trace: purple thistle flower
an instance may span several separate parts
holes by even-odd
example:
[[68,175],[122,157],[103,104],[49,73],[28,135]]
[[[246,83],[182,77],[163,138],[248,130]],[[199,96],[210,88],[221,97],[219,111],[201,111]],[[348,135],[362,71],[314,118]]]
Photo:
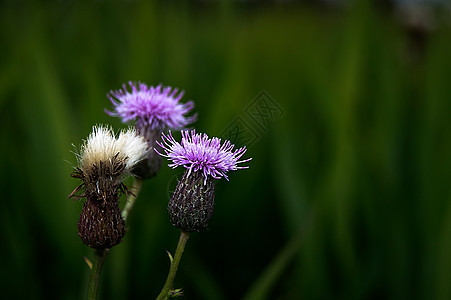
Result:
[[221,139],[215,137],[210,139],[206,134],[197,133],[194,130],[190,131],[182,131],[182,139],[180,143],[175,140],[170,130],[168,135],[162,134],[162,138],[163,142],[157,142],[160,147],[164,150],[165,154],[161,154],[158,150],[155,150],[158,154],[171,160],[170,167],[175,168],[179,166],[183,166],[187,169],[178,184],[168,204],[168,211],[171,223],[175,226],[187,232],[198,231],[206,229],[214,210],[215,180],[223,177],[228,180],[227,172],[242,169],[248,168],[248,166],[239,166],[240,163],[249,162],[251,158],[239,160],[247,150],[246,147],[233,150],[234,146],[227,140],[221,143]]
[[159,146],[163,148],[166,154],[157,153],[167,158],[173,162],[167,166],[174,168],[179,166],[183,166],[189,170],[188,176],[192,172],[201,171],[206,181],[209,176],[216,179],[223,177],[228,180],[227,172],[239,169],[245,169],[249,166],[238,166],[238,164],[250,161],[251,158],[239,161],[242,155],[247,151],[246,146],[233,151],[234,145],[226,140],[221,145],[221,139],[214,137],[210,139],[206,134],[196,133],[195,130],[190,131],[182,131],[182,140],[180,144],[175,140],[170,131],[168,135],[162,134],[163,143],[158,142]]
[[139,129],[145,128],[162,130],[165,128],[180,129],[195,121],[198,116],[195,114],[188,117],[184,115],[193,110],[194,104],[191,100],[183,104],[179,102],[185,92],[181,91],[179,94],[177,88],[173,89],[168,86],[164,88],[161,84],[156,87],[150,86],[140,82],[137,84],[130,81],[129,84],[131,92],[128,91],[125,83],[122,90],[112,91],[107,96],[113,104],[115,109],[113,112],[107,111],[111,116],[116,116],[121,117],[124,123],[132,121],[136,121],[136,127]]
[[[149,150],[159,147],[157,141],[161,139],[161,133],[165,128],[178,130],[183,128],[197,119],[197,114],[186,116],[194,107],[194,103],[191,100],[183,104],[179,102],[183,95],[183,91],[179,93],[178,89],[174,89],[160,85],[156,87],[151,86],[138,82],[138,84],[129,81],[131,91],[127,91],[127,87],[124,83],[122,90],[112,91],[107,95],[114,106],[114,111],[106,111],[109,115],[120,117],[124,123],[127,122],[135,121],[135,126],[139,133],[144,136],[148,144]],[[160,169],[162,162],[162,158],[153,151],[150,151],[147,159],[135,168],[134,173],[137,176],[145,179],[154,177]]]

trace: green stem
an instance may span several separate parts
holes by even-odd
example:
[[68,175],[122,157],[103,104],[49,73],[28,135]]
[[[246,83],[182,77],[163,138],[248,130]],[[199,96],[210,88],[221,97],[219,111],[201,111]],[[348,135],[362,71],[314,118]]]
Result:
[[137,197],[142,187],[143,180],[135,177],[132,189],[132,194],[130,194],[124,207],[122,212],[122,216],[125,222],[133,207]]
[[175,254],[174,258],[172,259],[168,276],[164,286],[161,291],[157,298],[157,300],[163,300],[168,299],[168,296],[171,290],[172,286],[177,270],[180,261],[185,247],[185,245],[189,237],[189,233],[182,230],[181,231],[180,236]]
[[95,300],[97,297],[98,288],[100,279],[100,275],[108,250],[106,249],[96,249],[94,253],[94,257],[92,265],[91,273],[89,282],[88,287],[88,300]]

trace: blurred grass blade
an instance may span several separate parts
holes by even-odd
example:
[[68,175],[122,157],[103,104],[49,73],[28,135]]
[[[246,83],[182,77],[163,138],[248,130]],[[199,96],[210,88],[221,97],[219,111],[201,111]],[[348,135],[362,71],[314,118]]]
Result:
[[272,289],[286,269],[288,265],[296,256],[299,252],[302,242],[309,231],[315,214],[312,209],[303,224],[303,225],[293,237],[289,241],[285,246],[276,256],[256,281],[244,297],[243,300],[257,300],[268,299]]

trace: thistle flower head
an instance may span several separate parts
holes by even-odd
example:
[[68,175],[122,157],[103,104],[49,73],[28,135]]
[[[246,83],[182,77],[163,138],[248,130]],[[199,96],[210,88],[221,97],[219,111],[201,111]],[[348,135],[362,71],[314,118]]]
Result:
[[251,158],[239,160],[247,150],[245,146],[234,150],[234,145],[226,140],[221,144],[221,139],[216,137],[210,138],[205,134],[197,133],[194,130],[190,131],[182,131],[182,139],[180,143],[175,140],[170,131],[168,135],[162,134],[163,143],[158,143],[163,149],[166,154],[157,153],[173,162],[168,166],[174,168],[182,166],[188,169],[188,175],[192,172],[202,172],[205,182],[209,176],[216,179],[223,177],[228,180],[227,172],[248,168],[248,166],[239,166],[240,163],[249,162]]
[[[134,166],[148,155],[147,143],[143,137],[136,134],[135,129],[129,129],[120,133],[117,139],[110,128],[102,126],[95,126],[92,132],[82,146],[79,156],[79,165],[72,174],[72,177],[80,179],[82,183],[73,191],[69,197],[86,198],[78,224],[78,233],[85,244],[93,248],[109,248],[121,242],[125,232],[125,224],[119,208],[119,198],[127,189],[122,182],[123,177],[131,172]],[[82,194],[76,195],[81,190]]]
[[251,158],[239,160],[246,151],[245,147],[233,150],[234,146],[227,140],[221,143],[221,139],[215,137],[210,139],[206,134],[195,133],[195,129],[191,131],[182,131],[182,138],[180,143],[175,140],[170,131],[168,135],[162,134],[163,143],[158,143],[160,147],[164,150],[165,154],[162,154],[155,150],[160,155],[167,158],[173,162],[168,166],[175,168],[179,166],[183,166],[187,169],[178,184],[168,204],[168,211],[171,223],[182,230],[189,232],[196,231],[201,231],[207,228],[210,219],[214,210],[215,186],[215,180],[223,177],[228,179],[227,172],[246,168],[249,166],[239,166],[240,163],[248,162]]
[[161,84],[156,87],[148,86],[143,83],[138,83],[128,82],[132,91],[127,91],[127,87],[124,83],[122,90],[112,91],[109,93],[108,97],[114,106],[114,111],[108,113],[113,116],[121,117],[124,123],[132,121],[136,121],[136,128],[146,128],[162,130],[165,128],[180,129],[195,121],[197,117],[195,114],[189,117],[185,116],[194,106],[193,102],[189,101],[184,104],[179,102],[183,95],[183,91],[178,94],[178,89],[173,89],[168,86],[164,88]]

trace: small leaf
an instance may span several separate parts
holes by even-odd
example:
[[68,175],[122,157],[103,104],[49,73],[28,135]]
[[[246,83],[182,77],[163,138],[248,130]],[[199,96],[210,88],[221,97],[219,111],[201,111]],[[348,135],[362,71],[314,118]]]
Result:
[[89,259],[88,257],[84,256],[84,258],[83,256],[84,260],[87,264],[90,270],[92,270],[92,263]]
[[173,261],[173,257],[169,251],[166,251],[168,256],[169,256],[169,258],[172,266]]
[[183,291],[180,287],[180,289],[176,289],[172,290],[168,293],[169,298],[174,298],[178,297],[183,296]]

